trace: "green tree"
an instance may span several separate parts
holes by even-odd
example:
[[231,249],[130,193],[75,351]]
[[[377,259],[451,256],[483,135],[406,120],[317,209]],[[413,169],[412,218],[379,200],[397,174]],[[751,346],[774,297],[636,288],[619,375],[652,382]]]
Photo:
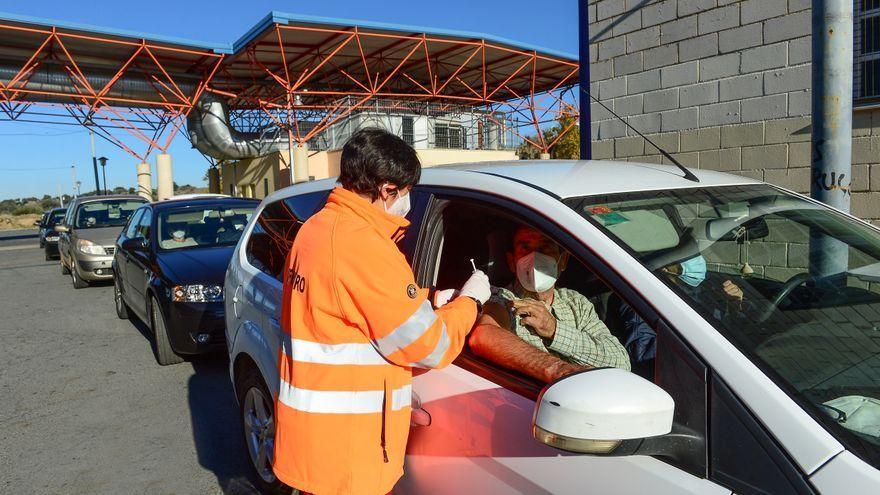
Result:
[[[552,159],[578,159],[580,155],[580,129],[577,123],[578,116],[571,114],[564,114],[558,119],[556,124],[543,132],[544,140],[547,144],[555,142],[549,151]],[[520,146],[517,151],[518,156],[522,159],[539,159],[541,150],[525,140]],[[536,143],[541,142],[537,136],[530,136],[528,139]],[[557,137],[564,133],[557,141]]]

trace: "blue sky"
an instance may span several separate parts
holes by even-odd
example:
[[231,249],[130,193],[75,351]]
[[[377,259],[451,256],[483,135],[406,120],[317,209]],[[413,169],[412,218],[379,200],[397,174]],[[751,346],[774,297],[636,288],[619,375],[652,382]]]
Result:
[[[447,0],[443,2],[400,1],[320,0],[309,2],[250,0],[241,2],[192,0],[131,2],[122,0],[78,2],[51,0],[21,1],[0,0],[0,11],[210,42],[232,43],[271,10],[294,13],[482,32],[518,41],[577,54],[577,0],[505,1]],[[83,190],[94,188],[88,132],[82,128],[0,121],[0,199],[48,194],[57,195],[60,186],[66,193],[71,190],[71,165],[75,165],[78,180],[83,181]],[[172,145],[175,181],[179,183],[201,184],[208,163],[181,135]],[[97,138],[97,154],[108,158],[108,185],[129,187],[135,184],[136,158]],[[149,159],[155,166],[155,156]]]

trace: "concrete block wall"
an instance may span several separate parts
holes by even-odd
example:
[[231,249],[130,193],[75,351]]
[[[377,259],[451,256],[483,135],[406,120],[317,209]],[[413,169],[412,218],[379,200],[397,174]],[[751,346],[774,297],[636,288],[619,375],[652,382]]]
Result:
[[[763,180],[800,192],[809,192],[810,170],[811,2],[803,0],[589,0],[592,94],[662,146],[686,166],[724,171]],[[857,107],[853,123],[852,213],[880,224],[880,111]],[[663,157],[596,103],[592,104],[594,157],[661,163]]]

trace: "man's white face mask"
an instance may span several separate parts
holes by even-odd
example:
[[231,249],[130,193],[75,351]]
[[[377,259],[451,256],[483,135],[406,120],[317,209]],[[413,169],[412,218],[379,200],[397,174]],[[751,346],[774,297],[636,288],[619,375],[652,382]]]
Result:
[[409,193],[401,196],[398,189],[398,196],[389,208],[383,201],[383,205],[385,208],[385,212],[389,214],[404,217],[408,214],[411,208],[410,197]]
[[552,257],[539,252],[535,251],[519,259],[516,264],[517,278],[522,287],[528,291],[538,293],[544,292],[550,289],[555,285],[558,275],[558,261]]

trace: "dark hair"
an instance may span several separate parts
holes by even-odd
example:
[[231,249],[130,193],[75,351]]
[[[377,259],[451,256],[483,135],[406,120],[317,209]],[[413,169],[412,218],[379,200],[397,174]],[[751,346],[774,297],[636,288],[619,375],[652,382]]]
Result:
[[377,128],[369,128],[358,131],[347,141],[342,150],[339,181],[345,189],[361,194],[369,194],[372,199],[378,198],[378,188],[384,183],[389,183],[401,188],[418,184],[421,172],[421,165],[415,150],[401,138],[387,131]]

